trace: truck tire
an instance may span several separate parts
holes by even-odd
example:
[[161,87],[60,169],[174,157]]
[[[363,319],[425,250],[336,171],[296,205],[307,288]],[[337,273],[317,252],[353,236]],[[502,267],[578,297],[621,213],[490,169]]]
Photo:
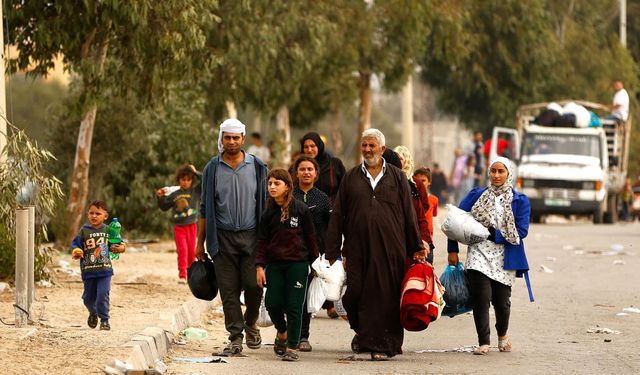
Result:
[[607,224],[616,224],[619,218],[618,211],[618,194],[612,194],[607,197],[607,210],[603,216],[603,222]]
[[593,214],[593,224],[602,224],[603,222],[603,212],[602,208],[598,208]]

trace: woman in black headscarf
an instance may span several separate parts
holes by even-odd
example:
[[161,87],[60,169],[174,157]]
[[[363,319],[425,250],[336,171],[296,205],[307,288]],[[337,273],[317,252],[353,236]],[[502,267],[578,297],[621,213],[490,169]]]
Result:
[[333,203],[341,181],[346,172],[342,161],[325,150],[325,146],[319,134],[315,132],[309,132],[300,139],[301,152],[316,159],[320,167],[320,172],[317,180],[315,186],[329,196],[331,202]]

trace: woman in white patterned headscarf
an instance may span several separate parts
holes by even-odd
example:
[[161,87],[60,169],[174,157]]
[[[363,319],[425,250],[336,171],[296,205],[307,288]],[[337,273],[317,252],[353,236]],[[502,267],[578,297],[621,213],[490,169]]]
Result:
[[[489,305],[493,303],[496,319],[496,328],[498,335],[498,347],[500,352],[511,352],[512,345],[507,335],[509,322],[511,289],[516,277],[525,277],[531,302],[533,298],[528,277],[528,265],[522,240],[528,233],[530,206],[528,198],[513,189],[513,169],[509,158],[499,157],[491,162],[488,171],[491,184],[488,188],[476,188],[469,192],[460,204],[460,208],[471,213],[475,219],[489,229],[490,235],[486,240],[469,246],[465,265],[467,272],[474,318],[479,344],[474,354],[488,354],[490,344]],[[458,243],[452,240],[448,241],[449,263],[453,265],[458,263]]]

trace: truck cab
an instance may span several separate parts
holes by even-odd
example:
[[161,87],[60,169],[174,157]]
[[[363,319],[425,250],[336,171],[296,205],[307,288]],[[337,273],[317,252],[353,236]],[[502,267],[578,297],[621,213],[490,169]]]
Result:
[[[534,124],[535,115],[545,108],[546,102],[520,107],[517,118],[517,129],[505,128],[494,128],[493,139],[508,139],[518,150],[513,150],[513,159],[516,165],[516,188],[528,196],[531,203],[531,222],[540,222],[542,216],[549,214],[578,215],[590,215],[594,223],[615,222],[617,218],[617,205],[623,179],[626,175],[626,164],[628,149],[628,123],[619,124],[609,119],[601,118],[601,126],[593,127],[542,126]],[[605,106],[595,103],[576,101],[589,109],[604,110]],[[496,156],[492,146],[491,157]]]

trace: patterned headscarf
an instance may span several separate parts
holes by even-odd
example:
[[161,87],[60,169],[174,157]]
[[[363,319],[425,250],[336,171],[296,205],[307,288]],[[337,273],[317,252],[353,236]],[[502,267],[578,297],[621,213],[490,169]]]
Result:
[[520,238],[516,228],[514,215],[512,210],[513,192],[513,168],[510,160],[504,157],[498,157],[490,163],[489,170],[496,163],[500,163],[504,165],[508,172],[508,176],[505,182],[502,186],[494,186],[493,184],[487,188],[473,206],[471,212],[475,219],[486,227],[492,226],[492,218],[495,214],[496,198],[502,197],[503,213],[501,217],[501,221],[498,226],[505,239],[512,244],[517,246],[520,242]]

